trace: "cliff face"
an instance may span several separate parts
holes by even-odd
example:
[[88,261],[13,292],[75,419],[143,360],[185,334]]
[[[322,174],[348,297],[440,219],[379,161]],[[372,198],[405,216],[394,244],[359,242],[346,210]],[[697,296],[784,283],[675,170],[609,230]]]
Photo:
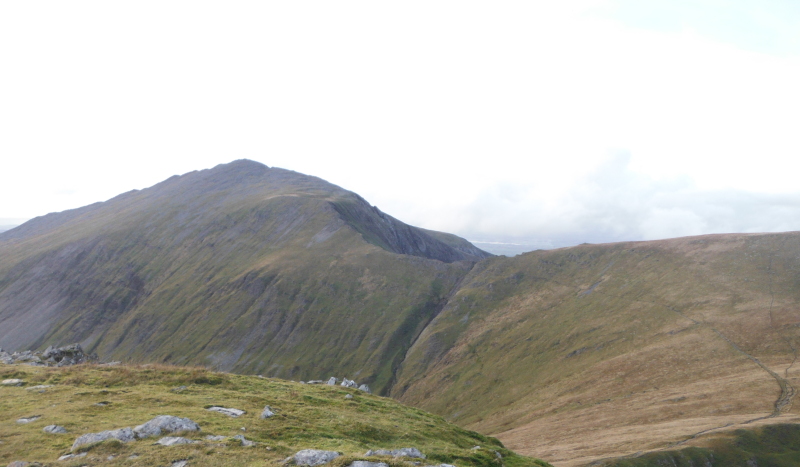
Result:
[[80,342],[86,350],[113,359],[203,364],[222,369],[299,379],[321,378],[330,373],[356,375],[379,392],[389,387],[407,348],[441,308],[444,298],[478,258],[489,256],[461,239],[446,243],[378,211],[356,195],[321,180],[248,161],[237,162],[172,178],[148,189],[126,193],[104,203],[37,218],[0,236],[0,346],[11,350],[43,348],[47,345]]

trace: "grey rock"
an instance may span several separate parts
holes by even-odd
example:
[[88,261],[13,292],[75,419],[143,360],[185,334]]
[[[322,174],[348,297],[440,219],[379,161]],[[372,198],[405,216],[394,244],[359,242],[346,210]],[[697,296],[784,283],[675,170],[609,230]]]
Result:
[[307,384],[321,384],[325,382],[321,380],[311,380],[306,383]]
[[0,385],[7,386],[22,386],[24,383],[24,381],[20,379],[7,379],[0,382]]
[[358,389],[364,392],[370,393],[371,395],[371,391],[368,385],[364,384],[363,384],[359,386]]
[[37,385],[35,386],[27,387],[26,390],[41,390],[53,387],[52,385]]
[[143,438],[159,436],[163,433],[170,433],[182,431],[200,431],[199,425],[190,419],[177,417],[169,415],[162,415],[154,418],[144,424],[137,426],[133,430],[138,438]]
[[9,462],[8,467],[25,467],[32,466],[32,464],[28,462],[22,461],[14,461],[10,463]]
[[225,436],[219,435],[208,435],[204,438],[207,440],[212,441],[223,441],[227,438]]
[[350,464],[350,467],[388,467],[388,464],[381,462],[359,461],[355,461]]
[[333,377],[331,377],[327,382],[326,384],[329,385],[336,385],[337,381],[338,381],[337,378]]
[[57,459],[60,461],[76,458],[84,457],[88,454],[85,452],[82,453],[78,454],[69,454],[61,456]]
[[188,461],[186,460],[180,460],[172,463],[170,467],[185,467],[188,465]]
[[233,437],[233,438],[240,441],[242,446],[249,447],[254,446],[257,444],[255,442],[247,440],[244,436],[245,435],[237,435]]
[[368,457],[371,456],[381,456],[404,457],[419,458],[424,459],[427,457],[416,448],[403,448],[395,450],[370,450],[364,455]]
[[36,415],[34,416],[21,418],[17,420],[17,423],[21,424],[25,424],[33,422],[41,418],[41,416],[40,415]]
[[187,386],[183,385],[180,386],[175,388],[174,388],[170,391],[177,392],[181,392],[187,389]]
[[345,387],[349,387],[353,388],[357,387],[357,383],[355,383],[355,381],[344,378],[341,384],[341,386]]
[[82,435],[76,439],[72,446],[71,450],[74,450],[80,446],[104,441],[112,439],[116,439],[124,443],[126,443],[134,440],[135,436],[133,430],[128,427],[119,429],[105,431],[98,433],[91,433]]
[[233,408],[228,408],[215,406],[207,409],[207,410],[212,411],[218,412],[232,417],[238,417],[246,413],[245,411]]
[[347,394],[346,396],[345,394],[345,399],[347,400],[351,400],[355,397],[351,394]]
[[260,416],[261,419],[264,419],[269,418],[275,415],[270,406],[265,406]]
[[340,455],[338,452],[321,450],[307,449],[297,452],[291,459],[296,465],[315,466],[327,463],[334,459]]
[[67,430],[62,426],[54,425],[49,425],[43,428],[44,432],[52,434],[66,434]]
[[186,444],[195,444],[199,442],[182,437],[164,437],[160,439],[154,444],[157,444],[167,446],[179,445]]

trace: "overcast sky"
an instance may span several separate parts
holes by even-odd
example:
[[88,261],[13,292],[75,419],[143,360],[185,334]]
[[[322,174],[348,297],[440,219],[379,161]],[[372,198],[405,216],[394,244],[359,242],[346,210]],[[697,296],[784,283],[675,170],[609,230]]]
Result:
[[517,243],[528,249],[610,241],[652,239],[708,233],[800,230],[800,2],[793,0],[735,0],[415,1],[159,2],[9,1],[0,5],[0,225],[101,201],[128,190],[150,186],[170,176],[243,158],[315,175],[358,193],[382,210],[414,225],[456,233],[474,241]]

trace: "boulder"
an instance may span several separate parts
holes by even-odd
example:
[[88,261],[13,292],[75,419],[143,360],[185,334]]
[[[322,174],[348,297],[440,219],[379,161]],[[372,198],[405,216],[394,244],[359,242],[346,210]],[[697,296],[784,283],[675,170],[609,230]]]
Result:
[[20,379],[7,379],[0,382],[0,385],[7,386],[22,386],[24,383],[24,381]]
[[344,398],[347,400],[351,400],[355,397],[351,394],[346,394]]
[[33,422],[41,418],[41,416],[40,415],[36,415],[34,416],[26,417],[18,419],[17,423],[21,424],[25,424]]
[[338,381],[337,378],[333,377],[331,377],[327,382],[326,384],[329,385],[336,385],[337,381]]
[[275,415],[273,411],[271,410],[270,406],[265,406],[260,416],[261,419],[266,419],[271,417]]
[[182,418],[169,415],[162,415],[154,418],[144,424],[137,426],[133,430],[138,438],[143,438],[159,436],[163,433],[170,433],[182,431],[200,431],[199,425],[188,418]]
[[49,425],[43,428],[44,432],[52,434],[66,434],[67,430],[62,426],[54,425]]
[[402,448],[395,450],[385,450],[381,449],[377,450],[370,450],[364,455],[368,457],[373,456],[381,456],[404,457],[419,458],[424,459],[427,457],[416,448]]
[[353,388],[357,387],[357,383],[355,383],[355,381],[344,378],[340,386]]
[[364,384],[363,384],[359,386],[358,389],[364,392],[371,393],[371,391],[368,385]]
[[207,440],[212,441],[225,441],[226,437],[221,435],[208,435],[204,438]]
[[71,451],[83,445],[96,443],[112,439],[116,439],[124,443],[126,443],[134,440],[135,436],[133,430],[128,427],[119,429],[105,431],[98,433],[91,433],[82,435],[76,439],[72,446]]
[[206,410],[218,412],[232,417],[238,417],[246,413],[245,411],[233,408],[228,408],[216,406],[212,406]]
[[359,461],[353,461],[350,465],[350,467],[388,467],[388,464],[381,462]]
[[307,449],[297,452],[291,459],[292,462],[297,465],[303,465],[311,467],[327,463],[334,459],[340,455],[338,452],[321,450]]
[[233,438],[240,441],[242,446],[247,447],[255,446],[256,444],[255,442],[247,440],[244,436],[245,435],[237,435],[233,437]]
[[61,456],[57,459],[60,461],[76,458],[84,457],[88,454],[85,452],[82,453],[78,454],[69,454]]
[[188,460],[180,460],[172,463],[170,467],[187,467],[188,465]]
[[26,390],[39,390],[40,392],[44,392],[45,389],[50,388],[53,386],[51,385],[37,385],[35,386],[27,387]]
[[179,445],[186,444],[195,444],[199,442],[181,437],[164,437],[160,439],[154,444],[157,444],[167,446]]

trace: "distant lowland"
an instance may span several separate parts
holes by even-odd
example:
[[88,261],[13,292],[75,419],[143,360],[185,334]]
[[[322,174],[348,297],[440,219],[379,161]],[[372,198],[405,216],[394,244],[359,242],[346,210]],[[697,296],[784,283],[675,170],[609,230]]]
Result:
[[643,242],[610,243],[516,253],[489,242],[475,244],[451,234],[412,227],[374,207],[358,195],[321,179],[242,160],[168,179],[152,187],[125,193],[105,202],[36,218],[0,234],[0,345],[7,353],[77,343],[88,353],[127,364],[170,364],[301,382],[345,374],[369,386],[372,392],[432,413],[467,430],[498,438],[507,449],[561,466],[602,465],[793,465],[800,451],[799,413],[794,401],[800,382],[800,233],[722,234]]

